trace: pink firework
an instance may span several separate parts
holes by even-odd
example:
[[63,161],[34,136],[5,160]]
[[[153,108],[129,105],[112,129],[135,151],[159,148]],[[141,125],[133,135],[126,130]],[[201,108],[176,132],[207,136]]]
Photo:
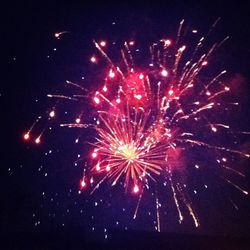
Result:
[[[154,183],[161,185],[160,180],[168,180],[178,214],[180,223],[184,220],[183,206],[188,211],[193,220],[196,227],[200,226],[200,222],[185,188],[185,184],[175,178],[175,173],[181,171],[185,168],[184,158],[185,152],[192,148],[200,148],[214,152],[220,152],[222,159],[217,160],[220,166],[240,176],[244,176],[242,172],[225,165],[229,154],[249,158],[249,153],[219,144],[210,143],[204,136],[200,136],[200,127],[207,133],[214,135],[224,130],[230,130],[230,126],[222,122],[211,122],[212,114],[218,112],[221,106],[222,96],[228,94],[230,88],[225,81],[226,70],[222,70],[213,77],[204,80],[202,73],[209,64],[214,53],[229,37],[215,43],[206,50],[202,49],[207,37],[201,37],[194,49],[190,50],[186,44],[181,44],[183,27],[183,20],[179,27],[176,39],[171,40],[166,38],[152,44],[149,48],[149,56],[147,66],[139,67],[133,57],[135,51],[135,41],[125,42],[121,50],[121,60],[119,64],[114,63],[106,51],[110,45],[106,41],[94,42],[98,55],[90,56],[90,62],[97,66],[100,61],[106,63],[102,86],[92,92],[86,92],[85,88],[78,84],[67,81],[66,83],[84,91],[82,96],[47,95],[50,97],[77,101],[84,97],[88,98],[90,105],[94,107],[97,118],[94,124],[88,124],[82,123],[81,116],[76,117],[74,122],[61,124],[61,126],[94,129],[96,133],[96,142],[91,144],[93,147],[90,152],[91,166],[86,169],[80,183],[81,188],[86,189],[90,188],[92,193],[99,188],[103,182],[108,182],[112,186],[122,184],[124,188],[139,197],[134,216],[136,218],[143,193]],[[225,182],[248,196],[247,191],[229,179],[223,178]],[[156,195],[157,230],[160,231],[160,201]],[[55,106],[49,113],[49,119],[54,119],[56,115]],[[29,139],[31,131],[38,120],[24,136],[25,141]],[[42,133],[34,141],[39,144]],[[195,169],[199,169],[199,164],[194,164]],[[239,105],[236,103],[231,103],[227,105]]]

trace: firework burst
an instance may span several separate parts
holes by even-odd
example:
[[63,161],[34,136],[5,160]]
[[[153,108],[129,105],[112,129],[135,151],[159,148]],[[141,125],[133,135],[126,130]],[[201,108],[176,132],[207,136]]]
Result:
[[[209,140],[211,133],[215,137],[221,131],[228,130],[232,133],[229,125],[222,122],[213,122],[213,114],[219,111],[224,105],[222,96],[227,94],[231,90],[225,81],[226,70],[222,70],[213,77],[209,78],[202,77],[202,72],[208,65],[214,53],[229,37],[215,43],[207,50],[203,49],[204,43],[217,22],[212,27],[208,34],[200,39],[192,51],[188,50],[188,46],[181,43],[184,22],[182,20],[179,27],[176,40],[162,39],[150,46],[147,67],[137,67],[133,57],[135,41],[125,42],[121,49],[121,59],[119,64],[114,63],[106,51],[109,44],[105,41],[93,41],[99,54],[91,56],[90,62],[97,65],[100,60],[106,61],[105,74],[102,87],[92,92],[88,91],[80,85],[67,81],[66,83],[74,86],[82,91],[82,95],[47,95],[52,98],[77,101],[86,97],[95,108],[95,113],[97,117],[95,124],[86,124],[81,122],[81,116],[76,118],[75,122],[61,124],[61,126],[94,129],[96,133],[96,142],[92,143],[91,166],[84,170],[84,174],[81,180],[81,187],[85,189],[92,185],[91,193],[98,189],[104,181],[110,183],[111,187],[121,183],[127,191],[131,191],[139,196],[134,216],[136,218],[145,188],[150,189],[152,181],[161,186],[160,180],[164,180],[169,184],[178,214],[180,224],[184,218],[184,207],[188,211],[197,228],[200,223],[185,187],[185,181],[175,178],[175,173],[181,171],[186,164],[181,162],[182,155],[193,149],[201,148],[214,153],[217,162],[221,167],[241,176],[245,176],[241,172],[226,165],[227,157],[233,155],[249,158],[249,153],[233,148],[229,148],[214,140]],[[160,214],[161,204],[157,195],[155,201],[157,223],[157,231],[161,229]],[[225,182],[248,196],[247,191],[231,180],[223,177]],[[24,136],[24,140],[29,140],[31,132],[40,118],[39,118]],[[49,119],[54,119],[56,110],[55,106],[49,113]],[[36,138],[36,143],[40,143],[43,132]],[[199,170],[199,164],[194,164],[195,168]],[[218,160],[218,155],[226,154]],[[230,103],[230,105],[238,105],[238,103]],[[209,133],[209,137],[205,135]]]

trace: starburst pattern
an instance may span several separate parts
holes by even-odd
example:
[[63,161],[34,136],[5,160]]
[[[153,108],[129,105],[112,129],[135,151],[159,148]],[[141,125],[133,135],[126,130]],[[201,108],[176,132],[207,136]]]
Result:
[[[182,44],[183,26],[185,21],[181,21],[175,41],[164,39],[152,44],[149,49],[149,57],[146,67],[137,65],[133,56],[135,41],[125,42],[121,49],[121,61],[115,64],[106,51],[109,42],[103,41],[93,41],[99,54],[90,56],[90,63],[98,65],[99,60],[106,63],[102,86],[93,92],[87,90],[78,84],[67,81],[66,83],[82,91],[82,95],[47,95],[52,98],[77,101],[86,97],[95,108],[96,122],[92,124],[81,123],[81,116],[76,118],[75,122],[61,124],[62,127],[94,129],[96,133],[96,142],[92,143],[91,166],[84,169],[84,174],[81,180],[81,188],[86,189],[90,188],[92,193],[98,189],[105,180],[112,186],[119,184],[123,185],[126,191],[130,190],[139,196],[134,218],[136,218],[145,189],[151,189],[151,183],[157,183],[156,187],[166,181],[169,185],[178,213],[180,223],[184,220],[183,206],[187,209],[197,228],[200,224],[199,220],[187,191],[185,181],[175,177],[176,173],[181,172],[187,164],[182,162],[183,156],[189,153],[197,154],[197,150],[201,149],[207,152],[212,152],[219,166],[242,177],[244,174],[225,164],[231,156],[250,158],[249,153],[238,149],[221,144],[216,135],[222,131],[228,131],[233,132],[228,124],[213,118],[214,113],[220,114],[224,106],[229,107],[238,105],[238,103],[223,103],[223,96],[228,94],[230,89],[225,80],[226,70],[222,70],[213,77],[202,77],[203,72],[209,64],[212,57],[228,38],[215,43],[207,49],[202,49],[210,33],[216,25],[217,20],[206,36],[200,38],[196,46],[189,49],[187,45]],[[161,230],[160,213],[161,202],[156,194],[157,231]],[[224,181],[248,196],[248,191],[226,177],[220,177]],[[40,119],[39,117],[28,132],[24,134],[24,139],[29,141],[31,132]],[[49,113],[49,119],[54,119],[56,112],[55,106]],[[36,144],[40,143],[43,132],[35,139]],[[65,32],[54,34],[58,39]],[[199,164],[194,164],[195,169],[199,169]],[[249,132],[240,132],[246,134]]]

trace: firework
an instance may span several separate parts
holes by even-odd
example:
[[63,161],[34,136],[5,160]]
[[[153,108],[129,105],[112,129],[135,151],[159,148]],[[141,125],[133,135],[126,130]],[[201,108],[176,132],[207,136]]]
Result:
[[[139,67],[133,57],[135,41],[125,42],[121,49],[121,61],[117,65],[105,50],[110,45],[105,41],[93,41],[98,53],[90,57],[90,63],[98,65],[98,61],[106,61],[106,66],[104,72],[103,85],[94,91],[88,91],[80,85],[67,81],[66,83],[74,86],[82,91],[82,95],[72,95],[74,96],[48,94],[48,97],[63,100],[79,101],[83,97],[89,99],[89,104],[95,108],[96,122],[92,124],[81,123],[81,115],[76,117],[75,122],[69,123],[62,123],[61,126],[94,129],[96,133],[96,142],[91,143],[92,148],[90,154],[91,166],[84,170],[84,174],[80,182],[81,188],[86,189],[91,187],[91,193],[100,188],[102,183],[106,182],[113,186],[123,184],[125,191],[129,191],[139,196],[134,216],[136,218],[145,188],[150,189],[153,182],[160,186],[162,179],[168,183],[177,209],[180,223],[184,220],[183,205],[193,220],[196,227],[200,225],[199,220],[187,191],[183,180],[175,177],[176,173],[183,171],[186,164],[182,162],[185,153],[200,148],[218,155],[222,155],[222,159],[216,161],[220,166],[240,176],[245,176],[241,172],[226,165],[227,155],[233,155],[249,158],[249,153],[233,148],[226,147],[215,140],[210,140],[211,134],[215,135],[224,130],[231,130],[229,125],[222,122],[212,122],[213,114],[221,110],[223,100],[222,96],[229,92],[230,88],[225,82],[226,69],[223,69],[212,77],[203,77],[202,73],[209,64],[214,53],[229,37],[214,43],[208,50],[202,49],[217,20],[206,36],[201,38],[193,49],[189,49],[188,45],[182,44],[183,21],[181,21],[175,41],[163,39],[151,45],[149,49],[149,58],[147,62],[147,66]],[[160,201],[155,190],[156,197],[155,202],[157,222],[157,230],[160,231]],[[246,195],[249,193],[231,180],[223,177],[224,181]],[[47,112],[50,120],[56,116],[56,107]],[[31,131],[40,119],[40,117],[24,136],[25,141],[29,139]],[[39,143],[43,132],[36,138],[35,143]],[[58,39],[64,32],[54,34]],[[199,170],[199,163],[194,163],[195,168]],[[197,30],[191,32],[196,34]],[[209,137],[205,135],[209,133]]]

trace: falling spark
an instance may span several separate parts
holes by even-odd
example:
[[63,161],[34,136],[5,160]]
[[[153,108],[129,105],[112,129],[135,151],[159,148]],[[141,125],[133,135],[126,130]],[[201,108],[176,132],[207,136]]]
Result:
[[55,111],[53,109],[49,114],[49,115],[51,118],[55,117]]
[[62,35],[69,33],[69,31],[60,31],[62,32],[58,32],[54,33],[54,37],[58,39],[60,39]]
[[23,140],[28,140],[30,137],[29,132],[25,133],[23,137],[25,139]]

